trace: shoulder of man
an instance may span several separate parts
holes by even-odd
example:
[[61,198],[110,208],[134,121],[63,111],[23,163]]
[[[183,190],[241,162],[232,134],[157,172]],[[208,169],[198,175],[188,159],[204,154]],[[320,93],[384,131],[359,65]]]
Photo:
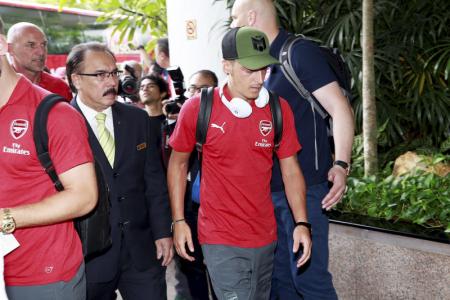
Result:
[[135,106],[130,104],[117,101],[116,101],[112,107],[114,109],[123,112],[131,114],[138,114],[136,115],[142,114],[148,116],[144,110]]
[[312,52],[318,51],[316,52],[320,54],[320,45],[316,42],[305,37],[306,38],[301,38],[296,41],[292,48],[292,51],[297,54],[300,53],[314,51]]
[[33,106],[37,107],[42,100],[48,95],[52,93],[39,86],[34,84],[30,81],[24,76],[20,74],[20,78],[17,84],[12,96],[14,96],[20,102],[25,101],[28,107]]
[[60,84],[68,87],[68,84],[63,80],[62,79],[55,76],[44,71],[42,71],[41,76],[40,83],[49,84]]
[[[74,122],[79,122],[83,127],[85,124],[84,117],[70,102],[62,101],[57,103],[52,107],[48,113],[48,124],[54,124],[62,128],[63,127],[71,128]],[[65,121],[68,119],[71,119],[70,126],[65,126],[69,124]]]
[[128,119],[129,118],[133,118],[133,120],[138,121],[149,121],[149,119],[148,115],[144,110],[133,105],[116,101],[112,107],[113,111],[115,111],[121,116]]
[[43,87],[45,89],[49,90],[50,92],[58,94],[66,98],[69,102],[72,98],[72,94],[69,86],[65,81],[46,72],[42,72],[40,82],[39,81],[39,86]]
[[180,113],[186,114],[187,113],[191,114],[191,113],[195,112],[197,114],[200,108],[200,94],[198,94],[186,100],[184,104],[182,105]]
[[328,62],[326,57],[317,42],[304,38],[306,39],[301,39],[292,46],[291,59],[292,67],[300,80],[306,89],[313,91],[331,82],[337,80]]

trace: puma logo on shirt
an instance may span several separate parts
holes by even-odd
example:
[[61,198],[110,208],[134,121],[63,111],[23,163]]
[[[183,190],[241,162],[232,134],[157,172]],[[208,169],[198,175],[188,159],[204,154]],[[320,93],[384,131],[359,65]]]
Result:
[[217,125],[218,124],[212,123],[211,126],[212,128],[216,128],[221,130],[223,134],[225,133],[224,128],[223,128],[226,123],[225,121],[221,126]]

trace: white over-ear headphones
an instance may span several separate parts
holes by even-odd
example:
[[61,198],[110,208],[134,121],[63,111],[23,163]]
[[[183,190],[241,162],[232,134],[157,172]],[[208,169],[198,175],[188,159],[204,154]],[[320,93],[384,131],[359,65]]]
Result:
[[[225,81],[221,86],[219,90],[219,94],[221,98],[222,103],[226,106],[235,117],[240,118],[246,118],[250,116],[252,112],[252,108],[250,104],[246,101],[240,98],[235,97],[229,101],[225,96],[223,92],[224,87],[228,84]],[[269,94],[267,90],[263,86],[260,91],[257,99],[255,99],[255,105],[259,108],[264,108],[269,101]]]

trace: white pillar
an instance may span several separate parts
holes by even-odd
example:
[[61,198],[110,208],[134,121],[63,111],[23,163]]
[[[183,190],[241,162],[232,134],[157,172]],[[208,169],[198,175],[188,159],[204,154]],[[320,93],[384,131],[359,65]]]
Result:
[[226,7],[226,1],[202,0],[191,0],[187,1],[173,0],[167,0],[167,9],[168,31],[169,45],[171,64],[180,66],[185,78],[186,83],[192,73],[202,69],[208,69],[214,71],[219,78],[220,82],[225,76],[222,70],[221,41],[223,36],[227,30],[226,22],[229,17],[229,11]]

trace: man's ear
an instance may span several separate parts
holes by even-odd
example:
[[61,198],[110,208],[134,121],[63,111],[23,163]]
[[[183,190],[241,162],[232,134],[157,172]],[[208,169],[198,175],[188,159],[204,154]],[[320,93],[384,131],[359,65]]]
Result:
[[247,16],[247,20],[248,26],[253,27],[256,22],[256,11],[252,9],[248,11]]
[[229,75],[231,73],[232,69],[232,61],[227,60],[223,60],[222,62],[223,68],[224,73],[227,75]]
[[7,43],[7,50],[9,54],[9,55],[14,56],[14,48],[12,43]]
[[80,76],[76,74],[72,73],[71,76],[71,78],[73,86],[75,86],[76,89],[79,90],[81,85],[80,82]]
[[160,98],[161,100],[166,99],[167,93],[166,92],[162,92],[160,95]]

